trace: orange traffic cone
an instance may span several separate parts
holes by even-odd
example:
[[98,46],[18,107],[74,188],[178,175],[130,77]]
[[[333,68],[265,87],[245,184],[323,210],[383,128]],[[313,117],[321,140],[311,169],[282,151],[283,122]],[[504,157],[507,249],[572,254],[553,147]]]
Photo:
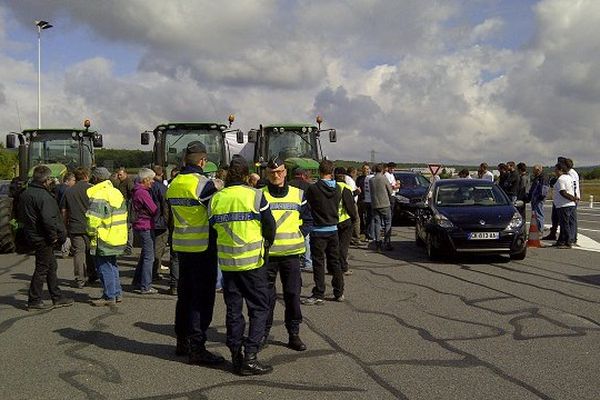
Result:
[[540,233],[537,226],[537,219],[535,215],[536,214],[532,214],[529,231],[528,239],[527,243],[527,247],[531,247],[538,248],[542,247],[542,245],[540,239]]

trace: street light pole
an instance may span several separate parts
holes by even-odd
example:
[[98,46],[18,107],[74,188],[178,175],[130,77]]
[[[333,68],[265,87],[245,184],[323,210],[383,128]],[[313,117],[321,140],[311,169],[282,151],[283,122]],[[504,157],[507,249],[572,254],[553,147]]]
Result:
[[41,31],[47,29],[54,27],[46,21],[41,20],[39,21],[35,21],[36,26],[38,31],[38,129],[41,129]]

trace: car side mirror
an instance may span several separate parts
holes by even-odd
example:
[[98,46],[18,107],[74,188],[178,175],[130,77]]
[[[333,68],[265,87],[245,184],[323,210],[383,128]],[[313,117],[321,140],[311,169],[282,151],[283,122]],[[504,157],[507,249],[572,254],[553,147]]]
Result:
[[523,207],[525,203],[521,200],[518,200],[514,201],[513,205],[517,208],[521,208]]
[[93,135],[92,139],[92,143],[94,148],[102,148],[103,146],[103,138],[102,134],[99,134],[97,133]]
[[141,135],[141,144],[144,145],[148,145],[150,142],[150,136],[149,132],[142,132]]
[[236,139],[237,143],[241,144],[244,143],[244,136],[242,131],[240,130],[239,129],[236,133]]
[[16,135],[12,134],[7,134],[6,139],[6,148],[9,149],[13,149],[17,147],[16,142]]
[[329,132],[329,141],[332,142],[337,142],[337,133],[335,129],[331,129]]
[[247,134],[249,143],[255,143],[257,142],[258,132],[257,130],[253,129],[247,132],[249,133]]

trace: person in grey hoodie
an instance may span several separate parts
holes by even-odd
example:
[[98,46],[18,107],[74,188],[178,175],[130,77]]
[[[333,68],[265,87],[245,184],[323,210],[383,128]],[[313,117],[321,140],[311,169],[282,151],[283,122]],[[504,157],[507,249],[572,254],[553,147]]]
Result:
[[[375,166],[375,176],[369,181],[371,194],[371,203],[374,221],[376,251],[381,252],[385,246],[385,250],[393,250],[391,243],[391,216],[390,199],[392,195],[392,189],[389,181],[383,173],[384,169],[384,164],[379,164]],[[382,228],[384,230],[383,241],[381,235]]]

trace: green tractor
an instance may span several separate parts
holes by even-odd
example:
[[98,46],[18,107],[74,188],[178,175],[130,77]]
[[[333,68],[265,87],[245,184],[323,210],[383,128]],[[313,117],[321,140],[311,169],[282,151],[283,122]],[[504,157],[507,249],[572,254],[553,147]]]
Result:
[[261,125],[259,129],[253,129],[248,132],[248,143],[254,143],[254,154],[253,158],[258,174],[264,177],[264,170],[269,159],[277,156],[284,161],[289,172],[288,178],[292,179],[294,174],[290,173],[298,168],[306,169],[313,179],[318,179],[319,162],[324,158],[320,141],[321,133],[328,132],[330,142],[337,142],[337,133],[335,129],[321,129],[322,118],[318,115],[316,119],[317,126],[307,123],[289,123],[283,124]]
[[77,128],[39,129],[27,129],[19,133],[9,133],[6,138],[6,148],[11,149],[18,149],[18,175],[11,181],[10,196],[0,199],[0,253],[7,253],[14,252],[16,248],[15,238],[17,233],[18,227],[13,210],[13,205],[18,203],[18,196],[31,177],[34,168],[39,165],[46,165],[51,169],[53,177],[60,183],[66,173],[82,166],[90,168],[95,164],[94,149],[103,146],[103,136],[95,131],[89,130],[90,120],[84,120],[84,129]]
[[237,143],[244,143],[243,132],[238,129],[230,129],[234,119],[234,115],[229,115],[229,126],[216,122],[176,122],[160,124],[154,130],[141,133],[141,145],[150,145],[150,134],[154,135],[153,164],[163,166],[168,177],[173,168],[182,166],[185,149],[190,142],[199,141],[206,146],[208,154],[208,162],[204,169],[205,174],[214,175],[219,168],[228,164],[235,149],[235,144],[228,135],[235,135]]

